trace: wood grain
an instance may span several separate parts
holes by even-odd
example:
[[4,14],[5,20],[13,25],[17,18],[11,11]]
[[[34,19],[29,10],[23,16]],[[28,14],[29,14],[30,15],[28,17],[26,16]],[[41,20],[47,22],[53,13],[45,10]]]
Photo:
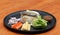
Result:
[[11,13],[16,11],[21,10],[33,9],[42,10],[50,13],[55,16],[57,20],[55,28],[50,31],[46,32],[47,33],[37,34],[29,34],[32,35],[60,35],[60,0],[0,0],[0,35],[30,35],[28,34],[20,34],[12,32],[6,29],[3,24],[3,20],[5,16]]

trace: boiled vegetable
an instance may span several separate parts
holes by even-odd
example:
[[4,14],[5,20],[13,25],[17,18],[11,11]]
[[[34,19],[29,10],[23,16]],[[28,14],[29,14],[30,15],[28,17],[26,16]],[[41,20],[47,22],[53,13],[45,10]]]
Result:
[[38,18],[32,21],[32,26],[35,28],[45,28],[47,25],[47,21],[41,18],[41,16],[38,16]]
[[11,24],[11,28],[15,29],[19,30],[17,29],[21,28],[22,24],[22,22],[17,22],[19,23],[16,23],[12,25]]
[[27,22],[25,22],[22,27],[21,30],[30,31],[30,29],[31,25]]

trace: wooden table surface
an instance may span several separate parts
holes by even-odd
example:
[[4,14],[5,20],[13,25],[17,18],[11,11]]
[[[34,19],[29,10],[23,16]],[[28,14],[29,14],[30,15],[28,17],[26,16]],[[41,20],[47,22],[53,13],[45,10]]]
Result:
[[[30,35],[28,34],[20,34],[12,32],[5,28],[3,24],[3,20],[5,16],[11,13],[16,11],[21,10],[33,9],[42,10],[50,13],[55,16],[57,20],[55,28],[54,28],[51,30],[45,33],[39,34],[33,34],[34,35],[60,35],[60,0],[0,0],[0,35]],[[32,35],[32,34],[31,34],[31,35]]]

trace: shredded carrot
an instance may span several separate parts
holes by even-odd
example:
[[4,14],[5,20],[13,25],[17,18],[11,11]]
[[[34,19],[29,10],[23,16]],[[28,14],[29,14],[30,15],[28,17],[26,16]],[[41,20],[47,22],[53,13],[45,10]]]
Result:
[[11,28],[17,29],[21,28],[22,24],[22,22],[18,22],[18,23],[12,25]]

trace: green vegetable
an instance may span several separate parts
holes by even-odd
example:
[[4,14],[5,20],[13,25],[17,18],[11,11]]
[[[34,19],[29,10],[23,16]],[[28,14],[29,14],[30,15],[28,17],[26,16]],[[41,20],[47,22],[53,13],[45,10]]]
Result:
[[36,28],[45,28],[47,25],[47,21],[41,18],[41,16],[39,16],[34,20],[32,22],[32,26]]

